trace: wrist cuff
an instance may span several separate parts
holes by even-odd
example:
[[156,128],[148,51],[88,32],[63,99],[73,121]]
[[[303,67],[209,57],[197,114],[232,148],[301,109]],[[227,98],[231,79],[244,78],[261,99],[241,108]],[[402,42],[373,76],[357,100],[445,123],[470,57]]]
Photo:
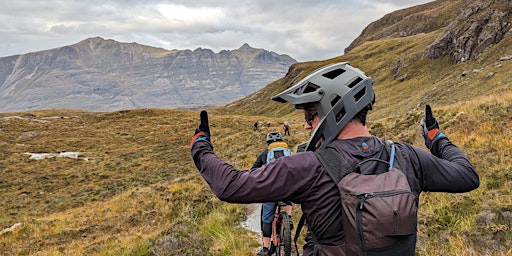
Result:
[[434,128],[434,129],[428,131],[428,137],[432,140],[437,137],[444,136],[444,134],[440,132],[438,128]]
[[202,141],[201,140],[205,141],[206,139],[206,137],[200,137],[196,139],[194,143],[198,141]]
[[191,149],[192,147],[192,145],[200,138],[205,138],[205,133],[201,131],[201,132],[198,133],[193,136],[191,140],[189,145]]

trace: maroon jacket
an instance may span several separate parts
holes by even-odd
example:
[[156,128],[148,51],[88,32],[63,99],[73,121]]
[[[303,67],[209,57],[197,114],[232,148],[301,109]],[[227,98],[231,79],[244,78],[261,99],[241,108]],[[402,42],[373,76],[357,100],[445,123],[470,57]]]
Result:
[[[257,203],[272,201],[291,201],[296,204],[300,204],[309,229],[313,233],[320,244],[338,246],[344,238],[341,220],[341,211],[340,195],[337,187],[330,177],[313,152],[305,152],[279,158],[275,161],[263,167],[246,171],[238,171],[231,165],[218,158],[214,153],[211,144],[206,141],[198,141],[193,145],[191,152],[194,161],[200,173],[217,197],[221,200],[232,203]],[[472,165],[463,152],[462,152],[446,138],[438,140],[430,153],[406,143],[395,143],[405,159],[406,165],[406,175],[413,191],[419,196],[421,191],[444,192],[458,193],[471,191],[479,186],[479,178]],[[380,139],[373,136],[334,141],[330,145],[338,150],[353,167],[359,162],[367,158],[378,158],[389,161],[389,156],[385,148],[385,143]],[[313,250],[312,243],[307,243],[304,248],[304,255],[311,255]]]

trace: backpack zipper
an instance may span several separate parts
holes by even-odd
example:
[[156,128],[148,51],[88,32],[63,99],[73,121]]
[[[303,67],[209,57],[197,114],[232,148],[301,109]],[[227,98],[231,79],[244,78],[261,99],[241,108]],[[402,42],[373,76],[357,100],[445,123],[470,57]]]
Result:
[[406,193],[411,194],[415,194],[411,191],[407,190],[393,190],[389,191],[380,192],[366,193],[360,193],[353,195],[360,199],[360,202],[356,210],[356,222],[359,242],[361,251],[361,255],[365,256],[367,253],[366,249],[363,231],[362,218],[362,213],[364,208],[364,204],[366,200],[376,197],[387,197]]
[[356,210],[357,231],[361,253],[362,256],[366,256],[365,242],[364,239],[362,223],[362,209],[363,211],[365,201],[369,198],[373,197],[373,193],[361,193],[356,195],[360,200],[359,206]]
[[358,193],[354,195],[354,194],[352,195],[358,197],[360,200],[359,206],[359,210],[361,210],[364,208],[364,204],[367,199],[370,199],[376,197],[386,197],[393,196],[406,193],[415,195],[412,191],[406,190],[392,190],[390,191],[379,192],[365,193]]

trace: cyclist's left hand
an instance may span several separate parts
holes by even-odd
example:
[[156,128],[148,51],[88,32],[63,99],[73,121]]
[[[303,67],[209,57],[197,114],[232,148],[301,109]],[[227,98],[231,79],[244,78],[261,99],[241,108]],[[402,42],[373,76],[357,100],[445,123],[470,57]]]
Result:
[[210,130],[209,126],[208,115],[206,110],[202,110],[200,114],[200,124],[195,130],[194,135],[191,140],[190,143],[190,148],[192,148],[193,144],[198,141],[203,140],[211,141],[210,140]]
[[431,151],[435,141],[445,136],[440,130],[439,125],[436,119],[434,118],[430,105],[426,105],[425,110],[425,116],[422,120],[420,124],[421,130],[421,132],[425,140],[425,143],[426,147],[430,149]]

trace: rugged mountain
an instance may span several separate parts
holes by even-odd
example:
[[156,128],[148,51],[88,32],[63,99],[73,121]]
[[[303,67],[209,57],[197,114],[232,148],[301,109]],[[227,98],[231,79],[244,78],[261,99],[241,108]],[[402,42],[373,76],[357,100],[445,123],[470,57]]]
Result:
[[110,111],[139,108],[186,108],[200,105],[210,105],[227,102],[247,95],[261,88],[284,75],[288,69],[296,60],[287,55],[282,55],[262,49],[256,49],[246,44],[235,50],[225,50],[215,53],[208,49],[198,48],[194,50],[168,50],[132,43],[122,43],[97,37],[87,39],[76,44],[49,50],[0,58],[0,111],[4,112],[43,109],[78,109],[92,111]]
[[500,42],[512,27],[512,9],[510,0],[439,0],[408,8],[387,14],[382,18],[368,25],[356,39],[345,49],[346,53],[365,42],[388,38],[406,37],[423,33],[428,33],[438,30],[444,30],[444,33],[440,36],[425,49],[425,57],[432,60],[445,56],[451,56],[456,62],[460,62],[475,59],[487,49]]
[[509,0],[494,0],[490,1],[465,1],[469,3],[449,25],[441,37],[437,38],[436,41],[429,45],[425,53],[425,57],[432,60],[445,56],[450,56],[458,63],[470,60],[475,60],[488,49],[497,44],[503,39],[508,32],[509,36],[512,28],[512,2]]
[[393,38],[404,37],[424,33],[428,33],[445,27],[451,23],[459,13],[460,1],[448,0],[439,0],[415,6],[389,13],[377,20],[369,24],[361,33],[345,50],[346,53],[367,41],[373,41],[386,38]]

